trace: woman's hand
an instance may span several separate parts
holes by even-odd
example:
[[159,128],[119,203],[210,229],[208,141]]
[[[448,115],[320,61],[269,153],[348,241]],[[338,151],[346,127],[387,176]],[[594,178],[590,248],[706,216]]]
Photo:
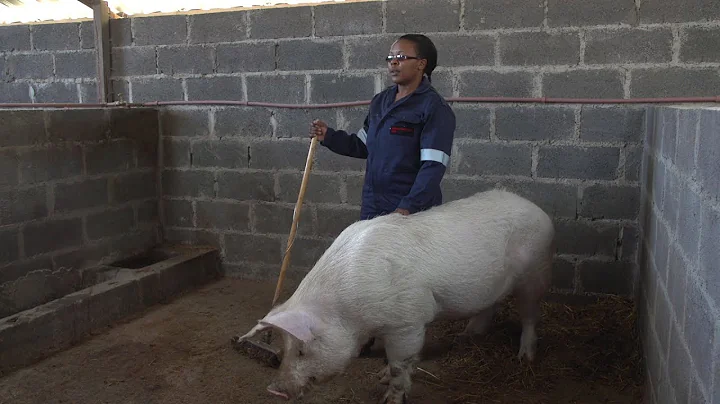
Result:
[[411,213],[408,210],[400,208],[398,208],[392,213],[400,213],[402,215],[408,215]]
[[316,137],[318,141],[323,141],[325,137],[328,127],[326,123],[320,120],[312,120],[312,123],[310,127],[310,131],[309,135],[312,139],[312,137]]

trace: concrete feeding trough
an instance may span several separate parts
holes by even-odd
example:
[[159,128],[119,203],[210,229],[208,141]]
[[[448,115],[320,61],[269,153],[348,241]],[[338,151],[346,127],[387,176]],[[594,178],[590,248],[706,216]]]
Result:
[[210,247],[178,245],[167,245],[153,248],[141,254],[86,270],[83,279],[87,286],[78,291],[16,314],[0,319],[0,375],[34,363],[60,351],[75,345],[119,321],[159,303],[163,303],[183,292],[218,278],[220,274],[220,261],[217,249]]

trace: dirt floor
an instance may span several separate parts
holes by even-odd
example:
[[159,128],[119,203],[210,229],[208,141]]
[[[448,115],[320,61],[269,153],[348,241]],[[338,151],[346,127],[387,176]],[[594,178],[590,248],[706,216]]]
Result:
[[[233,350],[230,340],[232,336],[248,331],[267,311],[274,292],[274,284],[224,279],[180,298],[169,304],[158,306],[86,342],[0,380],[0,404],[55,403],[91,404],[108,403],[140,404],[167,403],[281,403],[287,401],[267,394],[265,388],[276,371]],[[641,403],[642,363],[639,355],[637,337],[632,326],[635,316],[630,303],[620,299],[605,299],[600,302],[582,306],[556,302],[544,304],[544,322],[539,329],[539,358],[532,366],[517,361],[520,326],[512,306],[508,305],[498,316],[488,334],[469,342],[455,342],[454,334],[462,330],[464,324],[456,322],[435,324],[429,331],[423,360],[418,366],[408,404],[445,403]],[[382,391],[375,375],[383,366],[382,352],[375,352],[370,358],[356,358],[345,374],[317,388],[302,403],[376,403]]]

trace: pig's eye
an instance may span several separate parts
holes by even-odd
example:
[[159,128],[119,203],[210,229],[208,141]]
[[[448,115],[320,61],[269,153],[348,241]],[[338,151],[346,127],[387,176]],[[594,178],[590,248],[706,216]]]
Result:
[[302,357],[303,355],[304,357],[304,354],[303,350],[298,350],[298,356]]

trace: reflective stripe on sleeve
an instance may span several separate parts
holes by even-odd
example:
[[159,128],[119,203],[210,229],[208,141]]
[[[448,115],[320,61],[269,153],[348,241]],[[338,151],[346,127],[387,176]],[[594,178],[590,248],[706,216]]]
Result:
[[367,134],[363,127],[357,134],[357,135],[364,144],[366,144],[367,136]]
[[434,149],[421,149],[420,157],[422,161],[435,161],[447,166],[450,160],[450,158],[447,154],[440,150]]

